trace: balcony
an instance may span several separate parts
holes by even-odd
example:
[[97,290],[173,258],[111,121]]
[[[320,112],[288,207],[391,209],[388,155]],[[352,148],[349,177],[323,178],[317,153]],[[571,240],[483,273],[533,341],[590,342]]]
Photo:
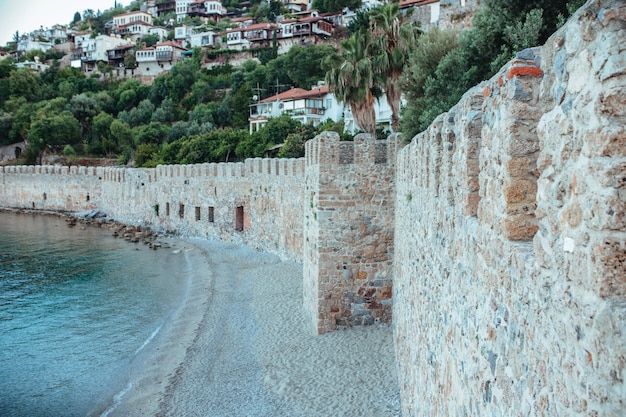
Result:
[[96,57],[94,52],[83,52],[81,59],[84,62],[94,62],[96,61]]
[[122,51],[117,50],[113,51],[108,51],[107,53],[109,61],[110,60],[116,60],[123,59],[125,54],[125,51]]
[[173,52],[169,51],[157,51],[156,54],[156,60],[159,61],[171,61],[173,58]]

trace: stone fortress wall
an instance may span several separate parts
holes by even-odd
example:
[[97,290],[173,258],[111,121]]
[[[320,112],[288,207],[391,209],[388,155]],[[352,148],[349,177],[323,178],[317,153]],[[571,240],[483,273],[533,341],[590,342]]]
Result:
[[174,230],[183,235],[219,239],[274,252],[285,258],[302,259],[302,219],[304,159],[247,159],[244,163],[232,163],[162,166],[155,168],[66,167],[56,166],[21,166],[0,168],[0,205],[4,207],[16,207],[47,210],[80,211],[98,209],[120,222],[150,226],[164,230]]
[[626,414],[626,102],[626,4],[622,1],[591,1],[542,47],[523,51],[490,80],[467,92],[461,101],[400,151],[397,159],[394,266],[394,334],[405,416],[616,416]]
[[249,159],[243,163],[161,166],[154,169],[38,167],[0,167],[0,206],[77,211],[99,208],[121,222],[153,225],[191,235],[242,243],[304,262],[304,303],[314,329],[321,333],[343,326],[393,319],[404,415],[474,416],[479,415],[510,416],[623,415],[626,405],[626,146],[626,6],[621,0],[592,0],[542,47],[523,51],[490,80],[468,91],[459,103],[403,148],[397,136],[378,143],[358,136],[353,143],[343,143],[332,133],[324,133],[306,144],[306,158],[294,160]]
[[354,142],[339,142],[339,135],[333,132],[325,132],[306,144],[306,173],[305,177],[303,263],[304,280],[303,285],[305,306],[318,333],[324,333],[342,327],[358,324],[372,324],[376,321],[391,321],[391,311],[394,222],[394,180],[396,155],[401,139],[394,135],[386,141],[371,141],[367,135],[356,135]]

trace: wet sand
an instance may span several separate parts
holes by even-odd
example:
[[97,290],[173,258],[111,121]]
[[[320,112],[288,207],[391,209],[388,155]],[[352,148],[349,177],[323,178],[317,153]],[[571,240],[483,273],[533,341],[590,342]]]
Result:
[[105,415],[114,416],[256,416],[286,417],[327,416],[381,417],[401,415],[391,327],[385,324],[342,330],[323,335],[315,335],[302,307],[302,267],[300,263],[282,261],[276,256],[247,248],[197,239],[178,239],[175,248],[185,259],[191,277],[186,301],[175,313],[138,359],[141,363],[130,376],[131,383]]

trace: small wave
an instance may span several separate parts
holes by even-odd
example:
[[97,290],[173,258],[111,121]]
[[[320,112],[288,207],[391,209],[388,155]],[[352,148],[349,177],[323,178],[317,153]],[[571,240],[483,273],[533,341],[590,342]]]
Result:
[[100,416],[101,417],[108,417],[119,405],[120,404],[123,397],[132,387],[132,383],[130,382],[129,382],[126,387],[115,395],[114,398],[113,404],[106,409]]
[[159,325],[152,333],[144,342],[135,352],[135,356],[152,341],[157,334],[158,334],[162,327],[162,325]]

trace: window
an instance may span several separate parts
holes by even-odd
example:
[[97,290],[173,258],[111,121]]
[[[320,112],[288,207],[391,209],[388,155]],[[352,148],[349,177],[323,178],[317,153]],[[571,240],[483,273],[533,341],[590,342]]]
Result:
[[170,204],[168,201],[166,204],[166,216],[168,216],[169,218],[170,214]]
[[208,210],[208,220],[210,223],[214,223],[214,207],[209,207]]
[[180,218],[184,218],[184,213],[185,209],[184,204],[181,203],[179,206],[179,213],[178,213]]
[[235,230],[238,231],[243,231],[244,229],[244,207],[242,206],[238,206],[236,207],[235,216]]
[[195,217],[196,221],[199,221],[201,218],[201,208],[199,207],[195,207]]

